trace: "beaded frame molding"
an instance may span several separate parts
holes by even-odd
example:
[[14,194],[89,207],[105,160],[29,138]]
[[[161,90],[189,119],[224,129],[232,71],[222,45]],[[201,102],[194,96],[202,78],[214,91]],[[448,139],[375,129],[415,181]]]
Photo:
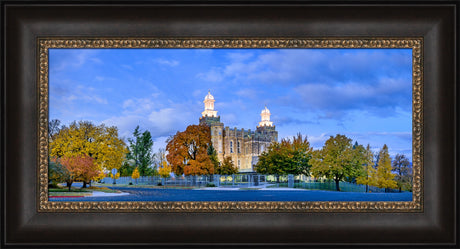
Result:
[[[38,83],[39,109],[38,132],[39,136],[38,145],[38,192],[39,196],[37,206],[39,212],[301,212],[423,212],[423,87],[423,38],[335,38],[331,39],[283,38],[252,38],[248,39],[230,38],[217,39],[213,38],[174,38],[168,39],[158,38],[37,38],[38,59]],[[249,201],[239,202],[228,201],[204,202],[149,202],[145,201],[107,202],[91,202],[49,201],[48,192],[48,126],[49,56],[49,48],[293,48],[407,48],[412,49],[412,138],[413,172],[413,193],[412,201],[390,202],[385,201],[373,202],[330,201],[274,202],[253,202]]]

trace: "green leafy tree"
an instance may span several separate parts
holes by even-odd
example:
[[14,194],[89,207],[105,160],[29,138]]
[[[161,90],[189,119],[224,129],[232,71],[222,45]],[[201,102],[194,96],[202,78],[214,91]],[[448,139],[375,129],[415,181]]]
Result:
[[255,167],[256,172],[264,174],[284,175],[291,174],[298,175],[300,174],[309,175],[311,166],[310,161],[312,157],[312,150],[306,136],[304,139],[300,133],[292,139],[284,139],[280,142],[275,142],[271,143],[267,150],[259,156],[259,160]]
[[387,145],[385,143],[383,147],[380,151],[378,156],[379,160],[377,163],[377,170],[376,175],[377,177],[376,182],[376,186],[380,188],[384,188],[386,189],[393,188],[397,188],[397,184],[394,180],[395,176],[396,175],[392,173],[392,169],[391,158],[389,154]]
[[55,188],[59,186],[56,184],[63,182],[67,182],[71,177],[70,172],[61,164],[60,163],[58,159],[54,157],[51,157],[50,159],[48,171],[48,179],[50,187],[54,187]]
[[375,186],[376,184],[376,170],[374,167],[374,160],[373,162],[374,155],[370,148],[370,145],[368,144],[365,150],[363,159],[363,174],[357,178],[357,183],[366,185],[366,192],[370,191],[369,190],[369,186]]
[[395,181],[397,182],[397,186],[400,193],[403,189],[404,190],[412,191],[412,168],[410,164],[409,159],[403,154],[396,154],[396,155],[393,161],[392,171],[396,173]]
[[[152,156],[152,152],[153,140],[150,132],[147,130],[141,133],[138,125],[133,132],[133,138],[128,139],[129,145],[129,151],[126,157],[128,159],[134,160],[134,168],[138,168],[140,175],[144,176],[148,175],[152,175],[155,171],[150,167],[153,163]],[[130,173],[130,169],[129,163],[126,167],[126,173]]]
[[340,192],[340,181],[350,181],[362,175],[362,170],[363,158],[354,148],[353,150],[352,140],[343,135],[338,134],[334,137],[330,137],[325,143],[322,149],[313,152],[313,157],[311,161],[312,165],[311,171],[314,176],[323,176],[336,182],[336,190]]
[[228,156],[224,158],[223,162],[219,165],[218,164],[217,173],[220,175],[230,175],[238,173],[238,168],[234,164],[231,157],[229,156]]
[[212,143],[211,143],[208,148],[207,153],[209,155],[210,159],[216,169],[217,168],[219,167],[219,161],[217,156],[217,152],[213,146]]
[[135,160],[131,159],[126,159],[128,160],[125,160],[119,170],[120,175],[123,176],[131,176],[134,171],[135,167],[136,168],[135,164]]

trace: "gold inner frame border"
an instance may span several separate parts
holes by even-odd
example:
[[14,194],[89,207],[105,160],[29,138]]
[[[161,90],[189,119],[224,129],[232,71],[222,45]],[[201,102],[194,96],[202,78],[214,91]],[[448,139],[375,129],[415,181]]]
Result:
[[[38,191],[39,196],[37,206],[38,212],[295,212],[299,213],[312,212],[423,212],[423,63],[423,38],[418,37],[400,38],[390,38],[386,37],[376,38],[275,38],[107,38],[41,37],[37,38],[38,62],[38,110],[39,114],[38,127]],[[124,202],[91,202],[49,201],[48,194],[48,111],[49,105],[48,98],[49,48],[294,48],[407,48],[412,49],[412,138],[413,184],[412,201],[393,202],[381,201],[375,202],[329,201],[277,202],[263,201],[253,202],[249,201],[181,202],[128,201]]]

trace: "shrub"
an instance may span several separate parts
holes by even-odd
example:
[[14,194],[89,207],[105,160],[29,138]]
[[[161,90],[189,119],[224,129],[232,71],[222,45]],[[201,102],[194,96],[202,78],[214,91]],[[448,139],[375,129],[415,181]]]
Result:
[[215,187],[217,186],[213,183],[208,183],[207,182],[206,187]]
[[131,183],[130,181],[128,185],[133,185],[132,181]]
[[53,181],[49,183],[48,186],[49,190],[51,188],[59,188],[58,184],[55,182]]

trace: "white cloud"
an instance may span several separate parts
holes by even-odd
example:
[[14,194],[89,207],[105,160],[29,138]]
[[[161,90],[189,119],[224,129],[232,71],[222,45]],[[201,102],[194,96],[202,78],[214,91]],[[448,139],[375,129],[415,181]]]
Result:
[[179,61],[173,60],[168,60],[161,58],[157,59],[154,61],[157,62],[159,64],[168,66],[173,67],[175,67],[179,65]]
[[109,77],[101,76],[97,76],[96,75],[95,80],[100,82],[105,81],[115,80],[117,79]]
[[159,149],[165,149],[167,144],[166,141],[169,137],[170,136],[161,136],[163,137],[158,137],[154,139],[154,143],[152,147],[152,151],[155,153],[157,153]]
[[245,88],[240,90],[239,90],[236,92],[235,93],[236,95],[244,98],[256,99],[260,98],[261,92],[254,89],[249,88]]
[[192,92],[192,96],[195,97],[205,96],[204,91],[198,89]]
[[189,112],[191,105],[194,109],[196,104],[184,103],[177,103],[165,101],[164,99],[146,98],[131,98],[123,101],[122,106],[122,116],[114,116],[102,122],[117,126],[124,137],[132,137],[132,132],[138,124],[142,130],[148,130],[154,139],[158,139],[161,137],[169,137],[177,132],[185,129],[187,125],[198,122],[197,121],[196,113]]
[[224,77],[224,76],[220,70],[216,68],[214,68],[209,71],[205,73],[201,73],[197,74],[197,78],[210,82],[219,82],[223,81]]
[[103,121],[105,124],[117,126],[119,129],[121,136],[128,138],[132,136],[132,132],[138,124],[142,130],[147,130],[151,133],[153,138],[156,139],[159,137],[169,136],[175,134],[177,131],[185,129],[189,121],[187,116],[174,115],[174,110],[167,108],[156,111],[154,111],[148,115],[129,115],[109,118],[109,119]]
[[134,68],[130,65],[121,65],[121,67],[122,67],[129,70],[133,70]]
[[396,137],[400,139],[407,140],[411,140],[412,138],[412,133],[410,132],[369,132],[366,134],[373,136],[371,135],[378,136],[392,136]]
[[[102,62],[97,56],[96,58],[97,53],[96,51],[89,49],[79,49],[69,53],[69,58],[62,56],[60,62],[55,61],[57,62],[50,63],[50,71],[54,72],[59,71],[65,70],[70,68],[75,69],[77,69],[89,62],[99,64],[103,63]],[[50,52],[50,59],[53,54],[53,52]]]
[[363,84],[351,82],[335,83],[336,84],[318,83],[314,84],[312,83],[300,85],[294,89],[298,94],[300,98],[285,98],[284,101],[291,105],[294,101],[296,106],[313,110],[322,110],[322,118],[330,118],[339,117],[347,111],[354,110],[366,110],[371,113],[377,114],[381,116],[386,116],[396,114],[395,109],[400,108],[406,110],[411,108],[411,81],[403,79],[393,79],[385,78],[377,81],[373,84]]
[[107,99],[102,97],[98,95],[96,90],[93,88],[89,87],[85,87],[81,85],[76,85],[78,86],[74,87],[72,91],[68,91],[66,95],[62,95],[60,101],[64,107],[70,104],[75,101],[82,101],[87,103],[91,103],[106,104],[108,103]]
[[268,84],[279,84],[296,85],[316,82],[320,82],[325,84],[340,81],[356,80],[364,82],[375,80],[382,75],[386,75],[396,78],[401,77],[410,78],[411,59],[410,54],[392,53],[387,50],[381,50],[373,52],[358,50],[350,50],[348,53],[343,50],[331,50],[327,51],[319,49],[286,49],[284,50],[274,50],[255,56],[251,53],[233,53],[226,55],[229,59],[228,63],[220,67],[217,67],[199,75],[202,79],[210,81],[234,81],[250,83],[252,81],[257,81]]
[[123,114],[128,115],[139,114],[143,114],[143,115],[151,111],[156,107],[157,108],[161,106],[156,104],[150,99],[148,98],[134,98],[132,99],[128,99],[124,101],[122,106],[123,108]]
[[237,126],[239,124],[238,119],[238,118],[235,114],[231,113],[228,113],[220,115],[221,117],[221,123],[222,121],[225,125],[232,126]]
[[237,61],[244,61],[250,59],[252,56],[253,58],[253,53],[228,53],[227,56],[230,60]]
[[94,57],[93,57],[89,59],[91,62],[98,64],[103,64],[102,60],[98,58]]
[[309,141],[311,146],[315,149],[319,149],[322,148],[326,140],[330,138],[330,134],[325,133],[321,133],[321,134],[317,136],[309,135],[307,136],[307,140]]

